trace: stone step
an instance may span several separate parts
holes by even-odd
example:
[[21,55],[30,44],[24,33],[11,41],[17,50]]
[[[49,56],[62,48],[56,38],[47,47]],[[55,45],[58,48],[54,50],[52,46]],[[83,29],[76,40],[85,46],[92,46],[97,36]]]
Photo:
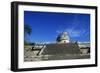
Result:
[[67,43],[63,44],[47,44],[42,53],[40,54],[45,55],[50,55],[63,54],[81,54],[81,52],[79,48],[78,44],[74,43]]

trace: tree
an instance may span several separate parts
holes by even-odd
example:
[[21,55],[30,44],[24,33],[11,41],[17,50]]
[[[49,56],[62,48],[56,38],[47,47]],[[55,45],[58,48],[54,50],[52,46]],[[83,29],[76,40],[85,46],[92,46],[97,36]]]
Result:
[[32,28],[28,25],[25,24],[24,27],[24,44],[26,44],[27,46],[28,42],[25,38],[26,38],[28,34],[29,36],[32,32]]
[[24,29],[24,34],[27,35],[27,34],[30,35],[32,31],[32,28],[28,25],[25,24]]

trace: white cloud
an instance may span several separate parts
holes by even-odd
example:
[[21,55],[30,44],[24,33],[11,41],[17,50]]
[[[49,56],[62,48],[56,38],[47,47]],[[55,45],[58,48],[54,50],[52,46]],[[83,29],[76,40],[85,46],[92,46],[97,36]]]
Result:
[[77,30],[79,29],[76,30],[72,28],[73,29],[66,29],[67,33],[68,31],[69,36],[74,37],[81,37],[79,36],[84,35],[85,31],[86,30]]

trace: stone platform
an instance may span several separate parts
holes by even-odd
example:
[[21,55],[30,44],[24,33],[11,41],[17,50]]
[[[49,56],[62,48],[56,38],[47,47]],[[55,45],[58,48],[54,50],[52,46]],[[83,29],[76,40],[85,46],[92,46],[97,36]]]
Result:
[[47,44],[43,51],[42,51],[41,55],[54,55],[67,54],[81,54],[81,52],[77,43],[64,43],[60,44],[54,43],[56,44]]

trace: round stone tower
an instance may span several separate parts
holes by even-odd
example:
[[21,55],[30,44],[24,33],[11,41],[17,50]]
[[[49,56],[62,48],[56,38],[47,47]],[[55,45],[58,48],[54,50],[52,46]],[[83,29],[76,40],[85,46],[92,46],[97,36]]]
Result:
[[70,42],[69,39],[68,33],[64,31],[65,32],[60,33],[57,38],[57,40],[56,38],[57,43],[69,43]]

